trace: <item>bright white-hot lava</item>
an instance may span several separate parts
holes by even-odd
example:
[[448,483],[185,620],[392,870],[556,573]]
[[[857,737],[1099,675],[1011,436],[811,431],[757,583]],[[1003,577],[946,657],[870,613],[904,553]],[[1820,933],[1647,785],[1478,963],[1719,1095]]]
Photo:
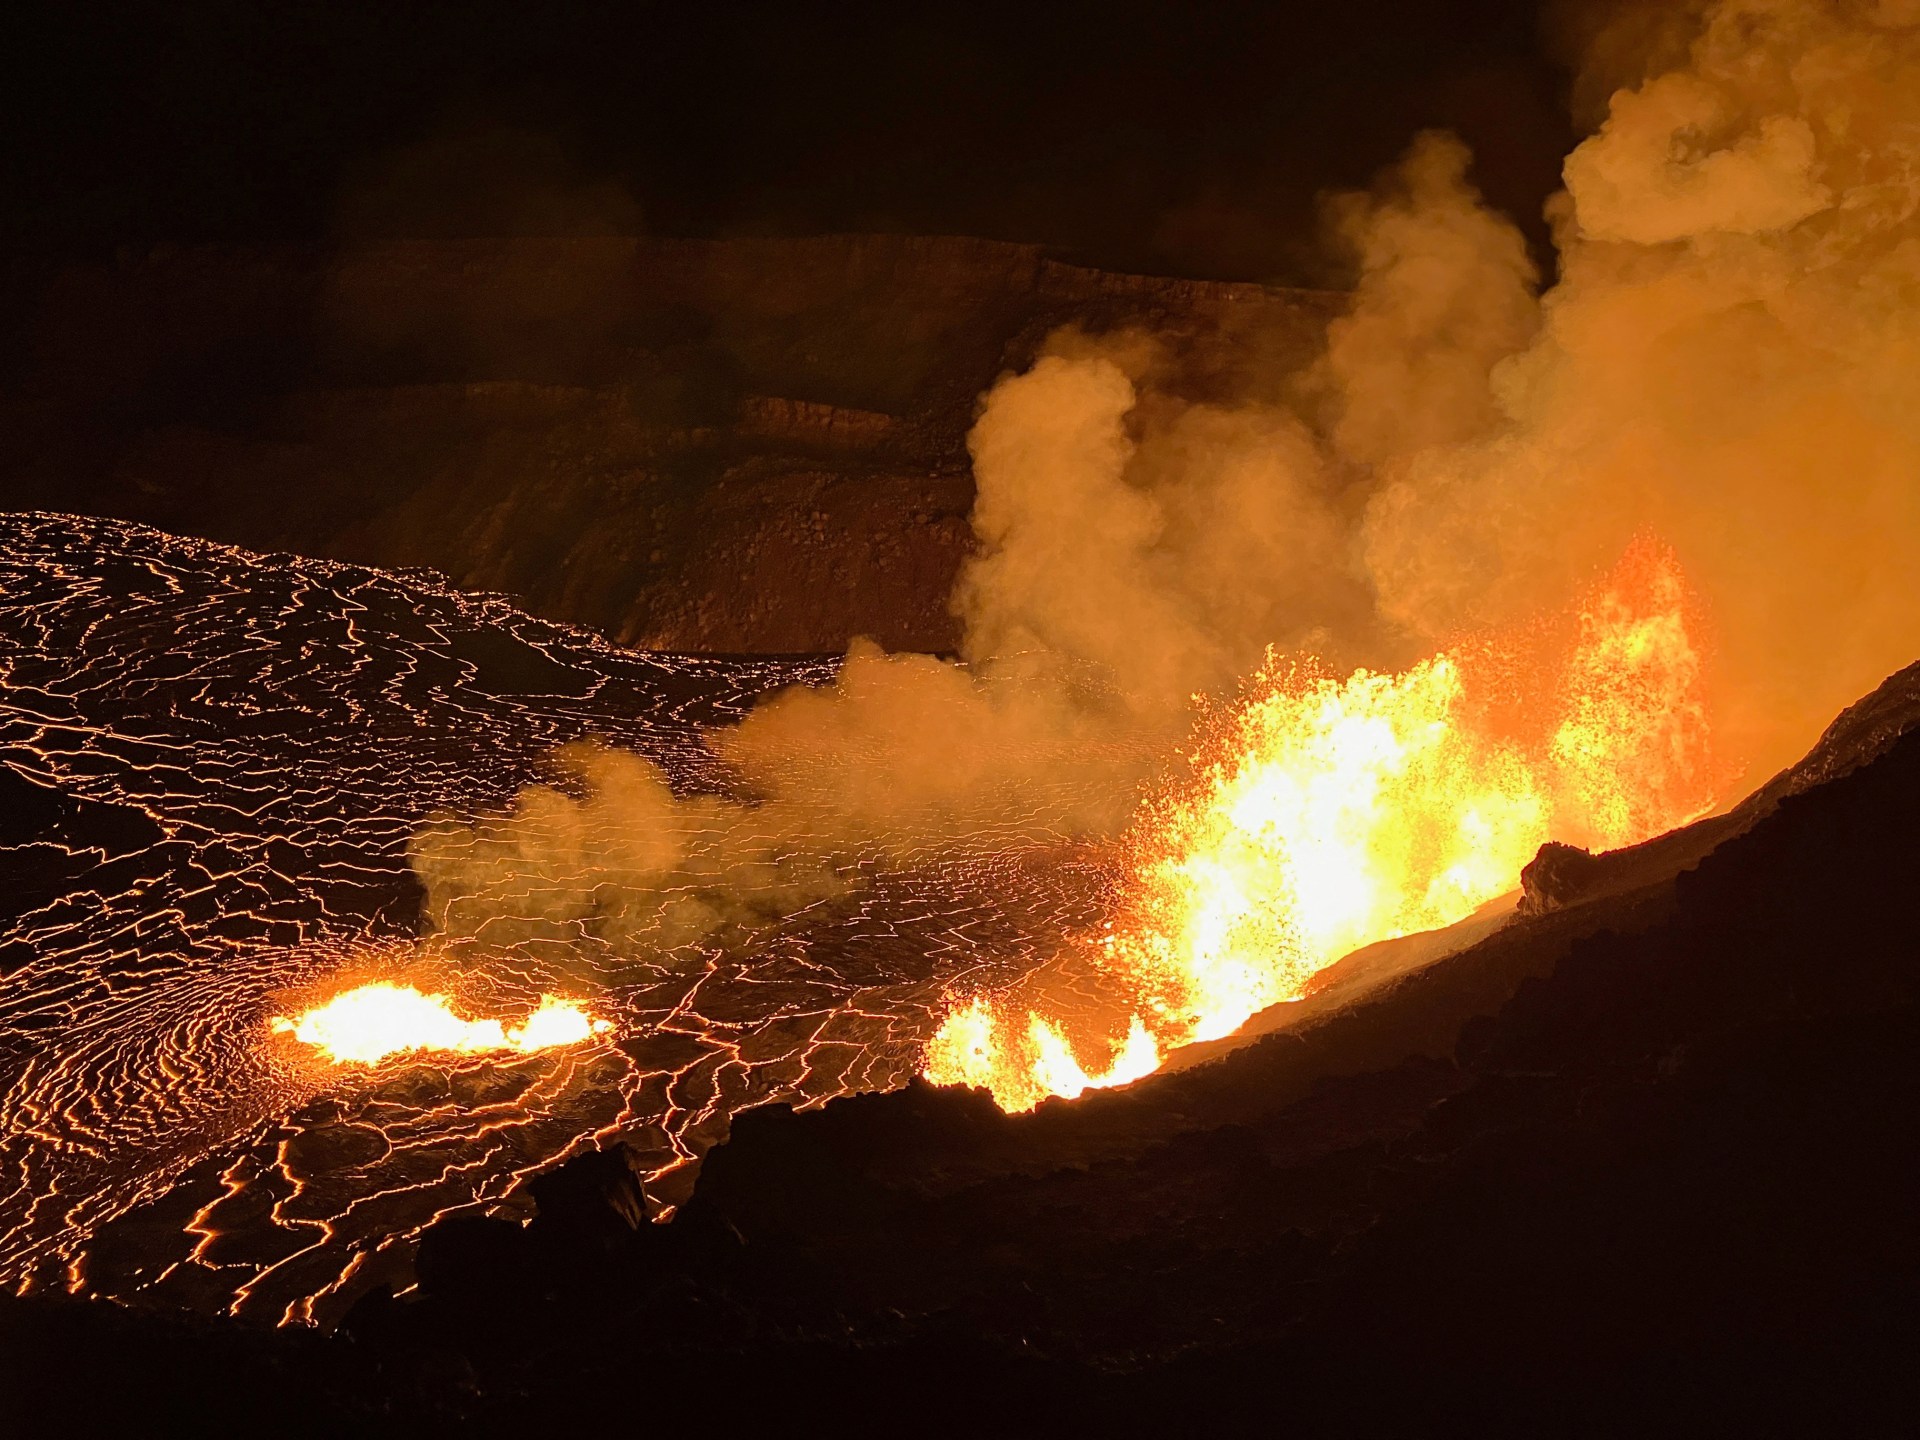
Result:
[[926,1073],[937,1082],[985,1086],[1009,1110],[1132,1080],[1156,1068],[1167,1048],[1230,1033],[1261,1007],[1299,997],[1314,973],[1365,944],[1454,923],[1516,886],[1520,870],[1549,837],[1606,848],[1641,840],[1709,812],[1715,803],[1700,660],[1678,562],[1662,545],[1640,541],[1601,588],[1556,628],[1458,646],[1392,674],[1358,670],[1342,680],[1305,663],[1270,663],[1208,746],[1192,787],[1153,806],[1132,834],[1133,871],[1095,960],[1101,986],[1126,1020],[1103,1068],[1086,1069],[1057,1022],[1023,1001],[996,1004],[978,996],[953,1009],[928,1049]]
[[611,1022],[593,1017],[575,1001],[544,994],[539,1005],[521,1025],[509,1027],[498,1019],[467,1020],[456,1013],[446,997],[387,982],[372,982],[346,991],[296,1017],[274,1017],[270,1028],[316,1048],[334,1063],[375,1064],[395,1054],[424,1051],[460,1053],[516,1052],[525,1053],[577,1044],[610,1030]]

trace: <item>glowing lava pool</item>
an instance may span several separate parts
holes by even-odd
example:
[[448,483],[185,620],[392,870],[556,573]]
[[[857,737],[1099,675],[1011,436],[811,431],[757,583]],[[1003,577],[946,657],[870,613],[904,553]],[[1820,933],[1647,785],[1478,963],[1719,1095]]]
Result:
[[296,1016],[273,1016],[269,1028],[313,1047],[335,1064],[376,1065],[397,1055],[430,1054],[527,1054],[583,1043],[612,1029],[610,1021],[595,1018],[576,1002],[545,994],[536,1009],[518,1026],[495,1019],[470,1019],[457,1014],[447,997],[384,981],[373,981],[344,991]]

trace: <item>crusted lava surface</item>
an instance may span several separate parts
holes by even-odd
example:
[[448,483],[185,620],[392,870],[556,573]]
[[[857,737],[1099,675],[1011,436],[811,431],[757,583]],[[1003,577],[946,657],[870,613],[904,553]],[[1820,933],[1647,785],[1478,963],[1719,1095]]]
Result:
[[1098,877],[996,839],[854,879],[844,896],[759,925],[635,954],[605,942],[588,921],[562,935],[449,938],[436,959],[498,1012],[525,1014],[547,990],[586,998],[612,1029],[586,1046],[510,1059],[482,1055],[354,1068],[316,1064],[267,1027],[284,996],[404,965],[421,950],[422,898],[407,843],[432,816],[496,814],[563,743],[590,737],[649,757],[687,792],[725,785],[698,737],[776,686],[829,679],[834,663],[636,655],[423,576],[246,552],[114,521],[22,513],[0,524],[0,1276],[8,1288],[102,1296],[162,1310],[329,1324],[371,1286],[406,1287],[414,1237],[442,1216],[525,1205],[525,1179],[609,1138],[629,1147],[657,1210],[686,1197],[697,1160],[737,1111],[780,1098],[804,1103],[905,1082],[956,974],[997,964],[1020,968]]

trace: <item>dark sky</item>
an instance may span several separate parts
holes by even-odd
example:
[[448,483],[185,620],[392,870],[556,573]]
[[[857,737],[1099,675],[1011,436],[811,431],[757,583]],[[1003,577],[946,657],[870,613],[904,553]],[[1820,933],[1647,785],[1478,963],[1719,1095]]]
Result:
[[887,229],[974,234],[1045,243],[1096,264],[1233,278],[1310,279],[1316,194],[1362,183],[1425,125],[1455,128],[1474,146],[1488,196],[1532,228],[1570,141],[1561,73],[1542,44],[1539,0],[1330,0],[1274,4],[1056,0],[1015,3],[645,3],[315,3],[311,0],[187,0],[139,5],[67,0],[29,24],[15,10],[0,150],[4,232],[13,245],[66,252],[150,240],[315,238],[352,226],[438,232],[644,226],[671,234]]

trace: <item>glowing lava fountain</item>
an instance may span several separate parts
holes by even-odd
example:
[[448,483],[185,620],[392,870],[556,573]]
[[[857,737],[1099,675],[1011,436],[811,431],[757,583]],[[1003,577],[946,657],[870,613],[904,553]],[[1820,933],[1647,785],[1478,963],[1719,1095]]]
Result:
[[546,994],[524,1023],[511,1029],[498,1019],[469,1020],[457,1015],[446,997],[387,982],[374,982],[350,989],[296,1017],[273,1017],[271,1027],[319,1050],[333,1063],[373,1065],[395,1054],[425,1051],[474,1054],[496,1052],[528,1053],[577,1044],[610,1030],[611,1022],[594,1018],[575,1002]]
[[1092,970],[1125,1033],[1106,1035],[1104,1067],[1085,1068],[1040,994],[957,1003],[928,1048],[925,1073],[936,1082],[984,1086],[1010,1111],[1142,1077],[1174,1046],[1229,1034],[1260,1008],[1300,997],[1313,975],[1346,954],[1377,941],[1453,924],[1516,886],[1520,869],[1549,837],[1606,849],[1639,841],[1710,812],[1716,802],[1699,652],[1688,623],[1689,601],[1677,560],[1662,544],[1642,539],[1588,601],[1554,623],[1461,644],[1392,675],[1361,669],[1341,680],[1310,663],[1270,660],[1199,753],[1190,783],[1150,806],[1130,838],[1132,869],[1106,933],[1093,942]]

